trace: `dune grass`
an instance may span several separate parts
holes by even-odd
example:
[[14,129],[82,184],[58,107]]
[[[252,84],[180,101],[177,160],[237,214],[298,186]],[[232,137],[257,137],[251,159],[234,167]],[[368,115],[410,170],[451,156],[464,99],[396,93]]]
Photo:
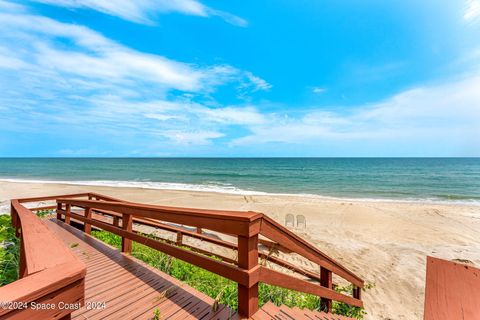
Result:
[[[165,273],[170,275],[196,289],[215,299],[219,303],[225,304],[236,311],[237,305],[237,284],[232,281],[193,265],[167,255],[161,252],[135,242],[133,242],[132,256],[137,258]],[[277,305],[283,304],[290,307],[294,306],[314,310],[320,310],[320,299],[316,296],[282,288],[261,283],[259,284],[259,304],[262,305],[269,301],[271,301]],[[339,314],[362,320],[365,313],[363,309],[355,307],[351,307],[342,303],[333,302],[333,312]],[[117,248],[121,248],[121,237],[106,231],[92,231],[92,235],[102,241]],[[351,293],[353,287],[338,287],[337,291],[347,293]]]
[[18,279],[19,275],[19,241],[17,237],[15,237],[15,230],[12,228],[10,215],[0,215],[0,286],[2,286],[12,282]]

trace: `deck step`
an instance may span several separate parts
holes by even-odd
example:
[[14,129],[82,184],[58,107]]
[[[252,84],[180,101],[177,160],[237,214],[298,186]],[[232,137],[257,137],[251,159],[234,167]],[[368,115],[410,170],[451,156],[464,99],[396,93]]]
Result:
[[277,306],[271,302],[268,302],[259,309],[252,317],[252,319],[257,320],[268,320],[272,319],[277,320],[300,320],[304,319],[309,320],[355,320],[351,318],[331,313],[327,313],[319,311],[315,311],[306,309],[301,309],[297,307],[290,308],[284,305]]

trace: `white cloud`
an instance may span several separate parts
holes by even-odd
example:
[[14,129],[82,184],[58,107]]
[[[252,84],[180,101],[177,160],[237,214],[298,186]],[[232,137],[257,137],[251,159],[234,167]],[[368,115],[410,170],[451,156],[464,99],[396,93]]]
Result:
[[215,109],[204,107],[200,108],[198,106],[195,111],[198,115],[209,121],[214,122],[231,125],[254,125],[263,123],[265,121],[264,116],[260,113],[253,107],[231,107],[215,108]]
[[230,24],[243,27],[248,24],[245,20],[229,13],[207,7],[200,2],[195,0],[102,0],[31,0],[33,1],[51,5],[61,6],[72,9],[81,8],[86,8],[94,10],[130,21],[145,24],[153,24],[158,13],[178,12],[183,14],[203,17],[214,16],[218,16]]
[[[248,85],[253,86],[253,91],[265,89],[269,87],[266,81],[248,72],[244,72],[228,65],[217,65],[201,68],[194,65],[176,61],[157,55],[145,53],[130,49],[117,43],[90,29],[82,26],[59,22],[45,17],[20,13],[0,13],[0,32],[4,34],[4,39],[14,41],[24,47],[15,55],[22,56],[24,61],[31,61],[38,66],[51,71],[72,74],[83,78],[98,79],[110,82],[118,82],[139,81],[159,84],[165,89],[174,89],[197,92],[202,91],[207,91],[220,84],[247,76]],[[65,49],[62,44],[56,45],[61,40],[73,41],[75,46]],[[22,66],[17,63],[16,67]]]
[[267,82],[263,79],[260,78],[256,76],[250,72],[246,72],[245,74],[250,83],[254,86],[254,91],[262,90],[265,91],[271,89],[272,85]]
[[[24,60],[36,62],[39,66],[48,70],[72,74],[85,78],[96,79],[100,78],[110,82],[137,80],[153,82],[168,88],[191,91],[198,91],[206,89],[209,85],[219,83],[218,79],[226,79],[238,71],[234,68],[227,66],[217,66],[201,69],[189,64],[175,61],[161,56],[144,53],[132,50],[106,38],[100,34],[86,27],[63,23],[48,18],[25,14],[0,13],[0,30],[6,33],[10,32],[16,37],[16,41],[23,41],[23,45],[28,48],[25,53]],[[54,41],[63,39],[73,41],[76,47],[63,49],[61,45],[56,46]],[[41,40],[46,36],[50,37],[48,41]]]
[[220,138],[224,136],[222,133],[214,131],[166,131],[168,132],[159,133],[162,135],[173,141],[177,144],[186,145],[205,145],[210,144],[212,139]]
[[0,117],[3,123],[2,130],[12,131],[45,132],[53,130],[61,131],[68,127],[70,132],[84,133],[88,126],[104,138],[115,137],[120,144],[140,136],[146,145],[154,140],[165,143],[187,145],[208,145],[209,141],[221,137],[228,126],[260,124],[263,120],[262,115],[255,108],[247,106],[232,106],[224,107],[215,101],[215,90],[222,85],[232,85],[234,89],[239,83],[249,88],[242,88],[242,93],[263,90],[267,82],[249,72],[227,65],[199,66],[131,49],[104,36],[84,26],[60,22],[46,17],[31,14],[25,7],[0,11]]
[[326,89],[321,87],[314,87],[312,90],[312,92],[318,94],[326,92]]
[[478,20],[480,16],[480,0],[467,0],[465,8],[464,19],[469,22],[473,22]]
[[310,111],[299,118],[275,116],[266,117],[270,120],[260,125],[250,127],[252,134],[233,140],[231,146],[246,145],[260,145],[270,143],[305,144],[318,144],[335,141],[344,143],[358,141],[366,142],[393,141],[409,141],[413,143],[420,141],[429,141],[433,143],[452,141],[457,145],[468,145],[480,153],[480,95],[480,75],[475,74],[449,83],[415,88],[398,94],[384,101],[365,106],[361,106],[345,108],[340,107]]

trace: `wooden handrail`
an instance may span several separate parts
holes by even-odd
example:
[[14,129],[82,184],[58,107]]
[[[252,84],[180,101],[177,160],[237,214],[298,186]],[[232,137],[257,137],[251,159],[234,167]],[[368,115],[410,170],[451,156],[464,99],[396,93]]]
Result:
[[318,264],[319,265],[328,269],[357,286],[363,288],[364,284],[363,280],[337,262],[332,259],[322,252],[295,234],[272,219],[264,215],[260,233],[265,236],[279,243],[285,247]]
[[195,209],[148,205],[132,203],[125,203],[106,201],[82,200],[63,198],[58,198],[57,203],[86,208],[109,210],[141,217],[154,219],[178,224],[193,225],[197,227],[230,234],[234,234],[244,236],[252,236],[259,233],[262,214],[254,212],[227,211],[215,210]]
[[[200,234],[196,232],[186,230],[182,228],[158,222],[154,220],[145,218],[134,218],[133,219],[134,224],[157,228],[177,234],[177,240],[175,243],[178,245],[183,246],[200,253],[209,254],[228,262],[233,262],[230,258],[222,256],[216,253],[199,249],[193,246],[188,245],[183,242],[183,237],[185,236],[201,240],[207,242],[229,249],[238,250],[237,244],[219,239],[206,234]],[[310,271],[301,268],[266,253],[259,252],[259,257],[263,259],[307,277],[313,280],[320,281],[320,275]],[[102,214],[100,216],[94,215],[96,220],[101,220],[103,215],[121,219],[122,215],[112,211],[95,209],[94,212]],[[288,250],[277,243],[271,241],[258,239],[260,243],[270,249],[273,247],[291,253],[292,251]],[[157,239],[168,242],[174,242],[170,240],[156,236]]]
[[37,202],[42,201],[55,200],[61,197],[66,198],[70,198],[85,197],[89,195],[89,193],[79,193],[75,194],[69,194],[53,196],[47,196],[37,197],[25,198],[13,199],[20,203],[31,202]]
[[[21,304],[22,308],[13,309],[5,308],[0,309],[0,319],[36,319],[59,318],[68,316],[74,310],[62,309],[60,303],[69,304],[77,304],[79,309],[84,303],[84,280],[86,272],[86,267],[48,228],[45,223],[30,210],[20,204],[31,201],[54,200],[58,197],[48,197],[21,199],[15,199],[11,201],[11,212],[12,224],[16,230],[16,234],[20,237],[20,279],[0,288],[0,301]],[[57,306],[52,308],[39,311],[31,308],[34,301],[37,305],[46,303]],[[77,194],[73,196],[81,196]]]
[[182,249],[177,246],[159,241],[136,233],[132,231],[127,231],[121,228],[115,227],[110,224],[92,219],[88,219],[81,215],[72,212],[68,213],[64,210],[58,210],[63,214],[68,214],[74,219],[90,224],[99,228],[129,239],[165,253],[187,262],[193,264],[231,280],[243,284],[248,285],[249,281],[248,276],[249,271],[238,268],[226,263],[189,251]]
[[[86,231],[92,226],[117,234],[122,237],[122,251],[129,253],[131,249],[131,240],[140,243],[220,275],[238,283],[239,314],[250,317],[258,308],[258,283],[263,282],[319,296],[327,310],[331,311],[333,300],[359,307],[363,307],[360,294],[364,281],[359,277],[295,234],[265,215],[255,212],[223,211],[148,205],[122,201],[115,198],[89,193],[89,198],[98,200],[83,200],[64,198],[57,198],[57,217],[65,216],[65,222],[69,224],[70,218],[84,223]],[[320,266],[320,270],[318,274],[297,267],[287,262],[258,250],[259,234],[269,238],[264,243],[280,246],[285,249],[298,254]],[[213,256],[219,258],[223,256],[187,245],[191,250],[181,248],[183,235],[203,240],[220,245],[229,249],[237,250],[238,259],[236,265],[232,265],[235,261],[229,258],[219,261],[208,257]],[[177,241],[148,237],[134,231],[130,224],[125,225],[124,221],[131,221],[136,224],[141,224],[177,233]],[[201,233],[193,232],[167,224],[165,222],[193,227],[199,229],[207,229],[235,237],[239,240],[237,245],[221,240],[213,238]],[[259,258],[265,259],[315,281],[319,281],[318,285],[279,271],[271,270],[258,264]],[[353,284],[353,297],[334,291],[332,282],[332,272]],[[114,219],[112,224],[104,219],[99,219],[97,213],[109,215]],[[75,212],[77,207],[84,209],[84,215]],[[118,223],[121,218],[122,228]]]

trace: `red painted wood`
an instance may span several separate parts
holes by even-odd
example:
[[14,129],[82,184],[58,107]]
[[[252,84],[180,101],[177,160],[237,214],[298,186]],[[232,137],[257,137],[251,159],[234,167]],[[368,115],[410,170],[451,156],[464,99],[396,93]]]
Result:
[[58,220],[61,220],[62,216],[60,212],[61,209],[62,211],[62,203],[57,203],[56,211],[56,215]]
[[[123,214],[122,221],[122,229],[128,232],[132,232],[132,228],[133,224],[132,215],[128,214]],[[132,249],[132,241],[130,238],[122,236],[122,252],[131,254]]]
[[[249,271],[254,269],[258,264],[258,235],[251,237],[238,236],[238,266]],[[258,310],[258,281],[249,287],[242,284],[238,284],[238,311],[241,316],[250,317]]]
[[474,267],[448,261],[432,257],[427,257],[424,315],[424,320],[448,320],[453,319],[472,320],[476,320],[480,319],[480,269]]
[[[332,272],[325,268],[321,267],[320,268],[320,282],[321,286],[326,287],[324,288],[332,289]],[[322,310],[329,312],[333,311],[332,310],[332,300],[327,298],[322,298],[321,300]]]
[[31,202],[45,201],[50,200],[55,200],[59,198],[74,198],[87,197],[89,193],[79,193],[77,194],[73,194],[61,195],[51,196],[35,197],[27,198],[15,199],[16,201],[20,203]]
[[[85,222],[84,227],[84,232],[88,234],[91,234],[91,224]],[[92,209],[90,208],[86,208],[85,211],[85,216],[87,219],[91,219],[92,217]]]
[[66,224],[70,224],[70,215],[69,215],[71,211],[71,206],[70,204],[66,204],[66,212],[67,214],[65,216],[65,222]]
[[304,240],[269,217],[264,216],[262,220],[261,229],[260,233],[268,238],[297,253],[313,262],[314,262],[340,276],[346,280],[359,287],[364,287],[364,281],[349,270]]
[[[250,315],[258,309],[258,282],[262,281],[287,288],[317,295],[331,307],[331,299],[357,306],[363,306],[360,297],[360,290],[354,289],[355,298],[332,291],[332,272],[338,275],[360,288],[364,281],[304,240],[269,218],[259,213],[165,207],[139,204],[93,194],[88,194],[97,200],[83,200],[59,198],[57,202],[77,207],[90,208],[94,211],[112,216],[114,220],[119,218],[118,211],[123,213],[123,228],[116,228],[108,221],[92,214],[90,218],[71,212],[60,212],[74,219],[120,235],[123,239],[123,251],[130,252],[127,241],[136,241],[235,281],[239,284],[238,291],[240,312],[245,315]],[[274,241],[265,244],[278,245],[285,249],[296,253],[320,265],[322,269],[323,276],[298,268],[289,269],[316,280],[320,279],[322,286],[288,275],[258,266],[258,233]],[[190,252],[177,247],[182,242],[185,235],[211,242],[218,241],[220,245],[233,249],[238,249],[238,267],[206,257],[203,255],[220,256],[188,245]],[[148,225],[176,233],[176,241],[164,239],[160,241],[145,237],[124,227],[134,222]],[[165,224],[160,221],[192,226],[198,230],[203,228],[239,237],[238,248],[220,240],[209,239],[208,235],[191,232]],[[288,269],[288,263],[275,258],[269,260]],[[225,262],[234,262],[230,259],[224,259]]]
[[332,289],[329,289],[307,281],[281,273],[281,272],[266,268],[262,266],[260,269],[260,281],[269,284],[297,291],[308,293],[329,299],[345,303],[354,306],[363,307],[363,302],[350,296],[339,293]]
[[[212,272],[236,282],[247,286],[250,285],[250,278],[254,279],[257,270],[250,272],[229,264],[180,248],[175,245],[173,245],[166,243],[131,232],[115,227],[110,224],[92,219],[89,221],[92,225],[102,229],[143,244],[177,258],[198,266]],[[70,213],[70,216],[74,219],[84,222],[87,220],[84,216],[74,213]]]
[[[0,309],[0,319],[56,319],[64,317],[71,313],[71,310],[61,310],[57,308],[39,311],[31,309],[31,302],[56,304],[60,302],[84,304],[84,281],[86,270],[85,266],[48,228],[45,223],[30,210],[23,206],[19,201],[15,199],[11,201],[12,213],[15,217],[15,223],[19,231],[21,247],[20,270],[21,279],[0,288],[0,301],[20,301],[30,303],[28,307],[20,310]],[[43,199],[33,198],[37,202]]]

